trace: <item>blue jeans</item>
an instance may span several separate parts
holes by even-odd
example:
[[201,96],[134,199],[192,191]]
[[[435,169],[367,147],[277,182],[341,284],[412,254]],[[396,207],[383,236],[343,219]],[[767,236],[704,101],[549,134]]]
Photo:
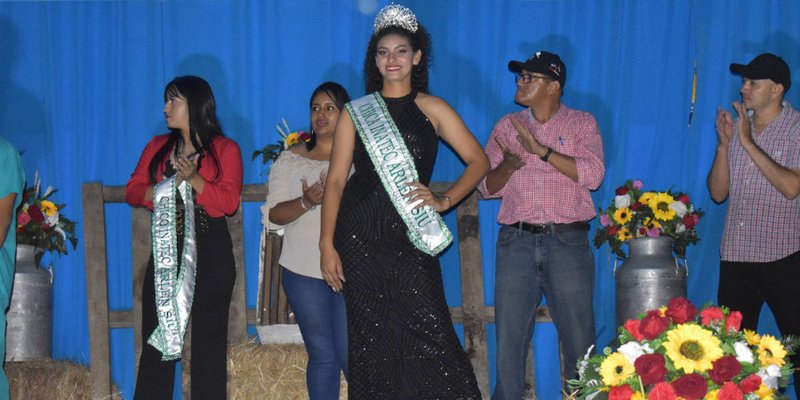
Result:
[[339,400],[340,378],[340,370],[347,374],[347,327],[344,294],[333,292],[324,280],[300,275],[281,267],[283,287],[301,332],[308,355],[306,379],[310,400]]
[[587,231],[579,230],[556,233],[535,234],[509,226],[504,226],[500,229],[496,249],[496,272],[495,309],[497,340],[497,377],[493,400],[520,400],[523,395],[526,356],[535,325],[535,310],[544,295],[557,331],[564,358],[562,362],[568,380],[575,373],[577,361],[595,341],[595,331],[593,307],[593,294],[595,270],[593,256],[589,247]]

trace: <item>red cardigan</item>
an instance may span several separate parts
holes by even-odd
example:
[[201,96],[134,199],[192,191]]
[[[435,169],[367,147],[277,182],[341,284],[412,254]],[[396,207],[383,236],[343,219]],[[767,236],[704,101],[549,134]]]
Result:
[[[206,182],[202,193],[196,195],[196,204],[203,206],[210,217],[220,217],[234,214],[239,207],[242,187],[242,162],[240,148],[234,141],[226,137],[217,136],[210,144],[218,158],[222,170],[219,175],[216,182],[211,182],[216,172],[214,163],[205,156],[198,173]],[[155,136],[146,146],[142,153],[137,165],[126,186],[126,202],[132,206],[146,207],[152,211],[153,207],[152,200],[144,201],[145,193],[150,186],[148,169],[150,162],[158,151],[167,141],[169,134]],[[159,165],[157,176],[158,182],[163,179],[162,175],[169,157],[167,156]]]

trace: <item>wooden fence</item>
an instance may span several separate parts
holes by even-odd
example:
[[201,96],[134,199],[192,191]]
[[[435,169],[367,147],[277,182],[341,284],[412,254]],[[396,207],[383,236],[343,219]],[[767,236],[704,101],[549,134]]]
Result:
[[[141,288],[146,266],[151,252],[150,211],[138,207],[132,210],[133,310],[109,311],[108,304],[105,204],[124,203],[125,186],[104,186],[100,183],[84,183],[82,191],[90,346],[90,366],[93,399],[106,399],[111,393],[111,382],[109,328],[134,328],[134,344],[138,370],[138,357],[141,351]],[[494,308],[485,305],[478,209],[478,194],[474,193],[458,205],[456,210],[463,307],[450,308],[453,323],[464,323],[465,348],[473,367],[483,398],[488,400],[490,392],[486,325],[494,322]],[[262,272],[259,284],[259,303],[255,309],[247,309],[245,300],[244,267],[243,219],[241,210],[227,220],[234,249],[236,276],[230,308],[229,325],[229,343],[239,343],[247,339],[247,325],[254,325],[257,320],[267,324],[290,322],[289,309],[280,285],[278,262],[281,240],[280,236],[272,235],[260,251],[266,251],[267,265]],[[190,399],[189,386],[191,336],[189,328],[182,360],[183,399]],[[263,202],[266,194],[266,186],[249,184],[243,187],[242,202]],[[526,381],[531,393],[535,393],[531,352],[529,352]],[[536,322],[551,322],[548,310],[542,307],[536,310]],[[434,191],[443,192],[452,184],[445,182],[435,182],[430,185]],[[261,220],[251,216],[248,220]]]

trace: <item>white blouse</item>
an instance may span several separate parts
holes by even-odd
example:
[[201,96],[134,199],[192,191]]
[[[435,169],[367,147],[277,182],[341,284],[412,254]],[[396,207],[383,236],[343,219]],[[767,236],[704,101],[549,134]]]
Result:
[[330,161],[322,161],[305,158],[288,150],[282,152],[275,162],[271,165],[268,181],[268,193],[265,204],[261,206],[262,222],[268,229],[273,230],[284,229],[284,235],[282,251],[279,261],[280,265],[300,275],[321,279],[319,241],[320,231],[321,205],[304,213],[297,219],[285,225],[278,225],[269,221],[269,211],[278,204],[288,200],[296,199],[302,195],[302,188],[301,179],[305,179],[309,187],[317,182],[321,175],[326,175]]

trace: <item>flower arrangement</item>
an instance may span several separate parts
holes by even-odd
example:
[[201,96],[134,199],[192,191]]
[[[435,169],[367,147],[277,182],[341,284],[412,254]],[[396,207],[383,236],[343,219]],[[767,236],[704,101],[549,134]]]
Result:
[[578,362],[578,378],[569,381],[570,387],[576,391],[571,396],[575,399],[646,400],[706,399],[710,400],[789,399],[777,391],[787,386],[794,369],[787,356],[794,353],[798,340],[792,336],[780,341],[774,337],[740,329],[742,314],[724,307],[706,306],[701,312],[685,298],[679,297],[671,300],[667,306],[645,312],[637,319],[629,320],[618,329],[620,346],[616,350],[606,347],[602,354],[588,355]]
[[285,119],[282,118],[283,128],[279,125],[276,125],[276,130],[282,139],[273,144],[269,144],[260,149],[253,152],[251,158],[253,161],[260,156],[262,157],[262,164],[266,164],[269,161],[275,161],[283,150],[285,150],[294,145],[300,143],[306,143],[311,141],[311,134],[304,131],[291,131]]
[[[60,213],[66,205],[53,202],[50,198],[56,191],[51,185],[42,193],[40,189],[40,183],[37,170],[33,185],[25,188],[22,201],[17,214],[16,236],[17,244],[28,244],[47,252],[67,255],[68,251],[67,243],[71,244],[74,251],[77,245],[77,238],[75,234],[75,223]],[[40,261],[41,254],[37,256],[37,265]]]
[[622,186],[618,187],[615,191],[614,203],[604,210],[599,209],[599,220],[601,227],[595,232],[594,243],[597,249],[607,242],[615,254],[621,258],[626,258],[621,248],[625,242],[634,238],[667,236],[673,239],[675,253],[682,257],[686,255],[687,245],[697,243],[699,239],[696,228],[700,218],[704,215],[703,211],[694,208],[688,195],[680,192],[664,191],[643,191],[643,183],[639,180],[629,180]]

